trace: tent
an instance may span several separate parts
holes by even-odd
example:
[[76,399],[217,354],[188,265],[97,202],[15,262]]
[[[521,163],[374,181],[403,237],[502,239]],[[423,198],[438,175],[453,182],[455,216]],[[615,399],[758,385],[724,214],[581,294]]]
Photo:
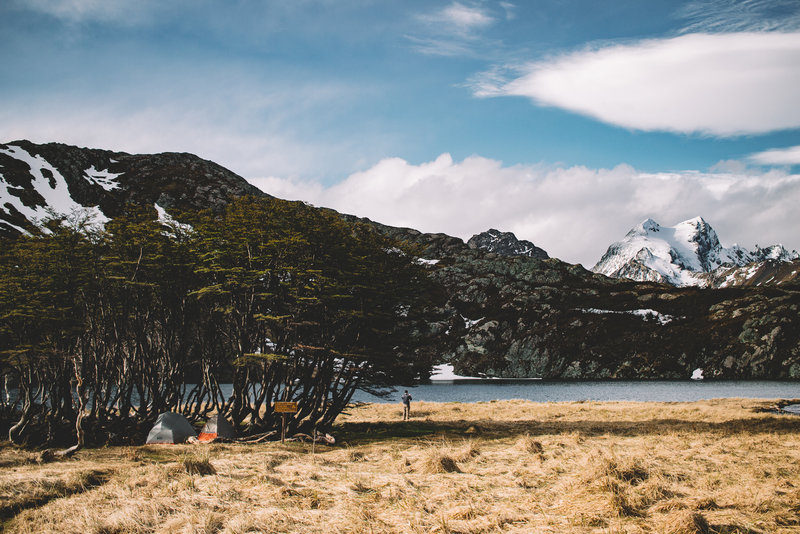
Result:
[[161,443],[181,443],[185,442],[190,438],[196,438],[196,433],[188,421],[183,415],[173,412],[166,412],[159,415],[146,440],[146,444]]
[[209,442],[218,439],[222,439],[231,440],[235,438],[235,431],[232,425],[223,417],[216,413],[215,415],[211,416],[201,431],[198,438],[200,442]]

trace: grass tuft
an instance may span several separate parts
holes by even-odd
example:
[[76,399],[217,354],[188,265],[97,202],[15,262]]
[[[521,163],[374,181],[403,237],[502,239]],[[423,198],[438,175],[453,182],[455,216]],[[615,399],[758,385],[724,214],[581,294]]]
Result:
[[457,450],[453,456],[453,461],[462,463],[466,462],[480,456],[481,452],[473,440],[469,440],[461,447]]
[[365,461],[366,459],[364,452],[356,450],[349,449],[347,453],[347,461],[354,462]]
[[179,462],[179,468],[190,475],[201,475],[199,476],[213,475],[217,475],[217,470],[211,463],[207,453],[206,454],[192,455],[184,455]]
[[418,469],[421,473],[431,474],[444,473],[458,473],[462,472],[453,457],[437,447],[430,450],[423,456]]
[[534,454],[542,454],[544,449],[542,444],[540,441],[536,440],[527,433],[518,438],[515,444],[516,449],[529,453]]
[[687,511],[683,511],[669,515],[659,531],[665,534],[708,534],[711,532],[709,524],[705,517],[697,512]]
[[614,456],[601,459],[598,465],[598,474],[621,482],[625,482],[633,486],[636,486],[649,479],[651,475],[650,468],[644,464],[640,458],[625,458],[621,459]]

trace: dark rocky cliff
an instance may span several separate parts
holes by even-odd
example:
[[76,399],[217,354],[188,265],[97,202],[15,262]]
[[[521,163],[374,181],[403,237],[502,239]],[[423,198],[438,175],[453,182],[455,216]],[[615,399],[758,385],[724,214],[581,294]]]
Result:
[[792,282],[779,286],[716,289],[678,288],[669,285],[612,279],[554,259],[503,256],[467,246],[461,240],[441,234],[428,234],[373,223],[379,231],[420,246],[422,258],[440,260],[429,268],[430,276],[445,289],[447,304],[433,313],[429,342],[442,344],[441,361],[454,364],[456,374],[509,377],[574,378],[665,378],[688,379],[695,368],[703,368],[706,378],[800,378],[800,284]]

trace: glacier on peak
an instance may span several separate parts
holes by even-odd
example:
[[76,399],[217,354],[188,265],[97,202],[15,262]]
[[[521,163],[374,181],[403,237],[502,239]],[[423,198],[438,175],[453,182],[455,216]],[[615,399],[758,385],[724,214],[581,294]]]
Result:
[[638,281],[660,282],[678,286],[705,286],[708,282],[707,274],[721,268],[738,267],[767,260],[790,261],[800,258],[797,252],[789,252],[781,245],[773,245],[763,249],[756,246],[755,251],[749,251],[735,244],[728,248],[722,246],[716,231],[700,216],[666,227],[649,218],[630,230],[623,239],[611,245],[598,263],[592,268],[594,272],[617,278],[627,278]]

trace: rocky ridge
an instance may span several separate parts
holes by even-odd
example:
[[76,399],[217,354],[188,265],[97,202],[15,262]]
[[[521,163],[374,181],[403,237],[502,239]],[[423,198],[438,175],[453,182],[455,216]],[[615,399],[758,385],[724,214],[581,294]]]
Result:
[[416,334],[439,345],[440,362],[453,363],[455,374],[471,376],[559,378],[565,379],[638,378],[688,379],[696,368],[702,368],[706,378],[800,378],[800,285],[795,279],[780,286],[704,290],[695,287],[677,288],[666,285],[610,278],[555,259],[503,256],[467,246],[462,240],[443,234],[426,234],[409,228],[395,228],[359,218],[392,237],[419,247],[421,257],[431,261],[427,263],[430,276],[443,288],[447,303],[429,313],[428,329]]
[[473,236],[467,241],[467,246],[473,249],[479,249],[505,256],[520,256],[546,259],[549,257],[546,251],[536,246],[532,242],[525,240],[518,240],[512,232],[501,232],[495,229],[492,229]]

